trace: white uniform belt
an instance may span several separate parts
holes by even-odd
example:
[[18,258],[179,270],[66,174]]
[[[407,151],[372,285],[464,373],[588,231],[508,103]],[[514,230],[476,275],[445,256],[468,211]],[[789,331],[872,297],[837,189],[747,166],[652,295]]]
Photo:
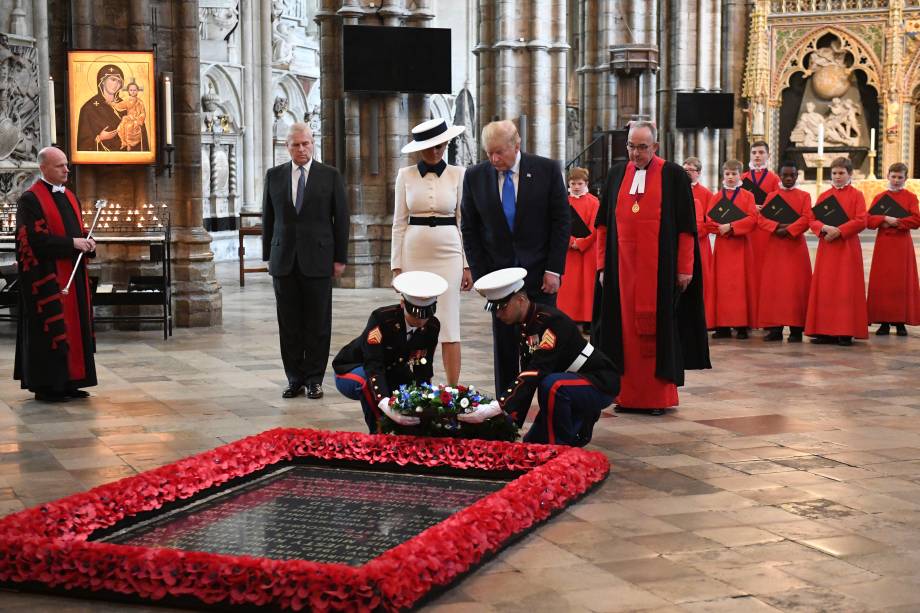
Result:
[[591,343],[587,343],[580,353],[566,370],[568,372],[577,373],[585,363],[593,352],[594,348]]

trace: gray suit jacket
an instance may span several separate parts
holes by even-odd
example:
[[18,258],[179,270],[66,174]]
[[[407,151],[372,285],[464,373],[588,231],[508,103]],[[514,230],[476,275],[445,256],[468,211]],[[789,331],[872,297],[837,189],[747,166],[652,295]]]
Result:
[[347,263],[347,246],[349,231],[349,216],[345,197],[344,182],[338,170],[314,160],[308,173],[303,205],[297,215],[291,196],[291,163],[287,162],[269,170],[265,179],[263,199],[262,236],[263,260],[269,261],[269,272],[273,277],[291,274],[296,255],[299,271],[307,277],[331,277],[333,272],[333,262]]

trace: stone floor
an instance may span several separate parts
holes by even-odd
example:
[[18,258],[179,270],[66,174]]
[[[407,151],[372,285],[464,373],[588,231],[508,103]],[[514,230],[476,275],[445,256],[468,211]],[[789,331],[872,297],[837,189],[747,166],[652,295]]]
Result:
[[[601,488],[498,556],[426,608],[431,611],[508,611],[801,612],[920,611],[920,395],[917,384],[920,355],[917,329],[908,338],[874,337],[851,348],[764,343],[758,338],[712,342],[714,370],[689,374],[678,411],[662,417],[605,413],[596,428],[592,448],[605,452],[613,470]],[[281,400],[284,379],[278,354],[273,298],[268,277],[250,276],[244,289],[237,286],[232,265],[219,266],[224,290],[224,327],[213,329],[180,329],[165,343],[156,332],[99,332],[99,384],[90,399],[59,405],[38,404],[11,379],[15,331],[7,323],[0,326],[0,515],[90,488],[280,425],[362,431],[363,423],[358,405],[341,397],[328,377],[324,400]],[[491,389],[491,339],[480,299],[464,295],[463,381]],[[359,332],[371,307],[396,300],[391,290],[337,290],[334,295],[334,350]],[[74,612],[163,610],[0,592],[0,610]]]

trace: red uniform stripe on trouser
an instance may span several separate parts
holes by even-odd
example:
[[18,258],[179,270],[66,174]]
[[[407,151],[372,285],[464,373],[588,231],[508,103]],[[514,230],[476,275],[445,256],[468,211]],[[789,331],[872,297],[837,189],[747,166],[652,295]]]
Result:
[[551,387],[548,394],[547,421],[548,443],[555,444],[555,434],[553,426],[553,422],[555,402],[556,393],[559,388],[565,386],[589,386],[593,384],[589,381],[584,379],[563,379],[555,382]]
[[373,397],[369,390],[365,379],[353,373],[346,373],[341,375],[336,375],[337,378],[341,378],[351,380],[359,383],[366,400],[371,407],[376,416],[379,418],[382,414],[377,405],[373,401]]

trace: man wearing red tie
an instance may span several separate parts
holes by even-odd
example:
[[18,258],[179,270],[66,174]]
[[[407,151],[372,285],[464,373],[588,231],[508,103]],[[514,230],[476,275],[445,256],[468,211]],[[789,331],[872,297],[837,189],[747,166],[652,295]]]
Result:
[[627,143],[629,161],[611,168],[596,221],[599,269],[602,289],[591,342],[612,359],[622,376],[617,408],[648,411],[656,415],[678,404],[677,386],[684,384],[684,369],[710,368],[702,290],[701,258],[696,238],[697,224],[689,178],[681,166],[657,157],[657,130],[652,122],[636,121],[630,124]]

